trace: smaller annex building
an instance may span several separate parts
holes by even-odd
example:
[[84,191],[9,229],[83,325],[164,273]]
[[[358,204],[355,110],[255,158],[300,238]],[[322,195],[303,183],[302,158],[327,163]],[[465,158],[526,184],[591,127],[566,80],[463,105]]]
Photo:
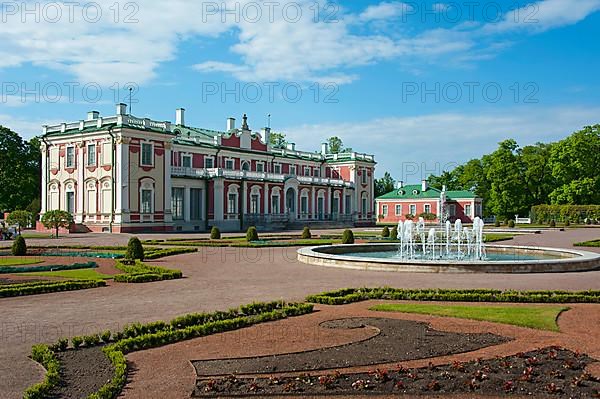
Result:
[[438,222],[442,220],[449,220],[453,222],[459,219],[464,223],[471,223],[476,216],[482,216],[482,199],[478,197],[471,191],[466,190],[456,191],[448,191],[445,186],[440,190],[429,186],[424,179],[420,185],[404,185],[401,181],[396,189],[376,198],[377,219],[379,223],[396,223],[401,220],[415,219],[421,216],[431,222]]

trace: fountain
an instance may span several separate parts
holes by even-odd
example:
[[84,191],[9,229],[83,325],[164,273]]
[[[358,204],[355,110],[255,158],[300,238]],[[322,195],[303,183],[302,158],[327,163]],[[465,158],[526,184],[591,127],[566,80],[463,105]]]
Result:
[[472,228],[463,227],[460,220],[454,221],[454,230],[450,221],[436,228],[430,228],[427,233],[424,219],[421,216],[416,224],[411,220],[399,221],[397,228],[397,238],[400,242],[398,248],[399,259],[409,260],[413,259],[432,260],[485,260],[486,256],[483,231],[484,223],[478,216],[474,219]]

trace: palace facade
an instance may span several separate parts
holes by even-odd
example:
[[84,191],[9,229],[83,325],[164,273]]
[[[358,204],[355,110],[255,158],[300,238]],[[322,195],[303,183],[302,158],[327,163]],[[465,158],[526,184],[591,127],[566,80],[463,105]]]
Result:
[[374,223],[375,219],[374,200],[374,156],[353,152],[332,154],[325,143],[317,153],[297,150],[293,142],[280,149],[270,145],[270,127],[257,132],[250,129],[245,114],[239,129],[234,118],[227,119],[225,131],[209,130],[185,125],[185,109],[177,109],[175,122],[150,120],[129,115],[125,104],[118,104],[116,115],[102,118],[97,111],[89,112],[85,120],[43,127],[42,146],[42,214],[48,210],[61,209],[71,213],[75,220],[74,229],[78,231],[123,232],[206,231],[215,225],[225,231],[240,231],[251,225],[270,230],[301,227],[305,225],[340,226]]

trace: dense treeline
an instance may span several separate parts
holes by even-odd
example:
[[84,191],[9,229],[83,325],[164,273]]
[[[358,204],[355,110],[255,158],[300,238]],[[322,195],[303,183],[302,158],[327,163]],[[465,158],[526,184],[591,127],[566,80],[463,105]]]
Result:
[[7,128],[0,125],[0,211],[27,210],[34,214],[40,213],[40,175],[41,165],[40,142],[38,137],[26,142],[18,134]]
[[451,190],[471,190],[484,199],[484,215],[489,216],[494,215],[504,218],[511,218],[515,215],[528,216],[533,205],[548,204],[587,205],[600,204],[600,125],[588,126],[560,141],[552,143],[542,143],[521,147],[512,139],[500,142],[498,148],[490,154],[485,155],[480,159],[473,159],[449,172],[445,171],[439,176],[430,176],[428,180],[431,186],[439,188],[445,185]]

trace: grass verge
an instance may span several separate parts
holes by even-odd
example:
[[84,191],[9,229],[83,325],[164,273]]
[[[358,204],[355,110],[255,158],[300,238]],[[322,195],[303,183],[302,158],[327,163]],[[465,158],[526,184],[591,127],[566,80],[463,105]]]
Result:
[[7,266],[14,266],[29,265],[42,263],[43,261],[36,257],[22,257],[6,256],[2,256],[0,259],[0,267]]
[[454,305],[421,304],[380,304],[370,308],[371,310],[389,312],[395,312],[423,314],[494,322],[551,331],[559,331],[556,321],[561,312],[568,310],[568,307],[560,306],[476,306]]
[[600,247],[600,239],[595,239],[597,240],[593,240],[582,242],[578,242],[574,244],[575,246],[586,247]]
[[100,287],[106,285],[105,281],[101,280],[74,280],[72,281],[47,281],[24,283],[20,284],[0,285],[0,298],[9,297],[31,295],[67,291]]
[[75,270],[49,271],[43,272],[35,272],[23,273],[23,275],[45,277],[52,277],[69,279],[84,280],[103,280],[110,279],[114,276],[100,273],[93,269],[77,269]]

